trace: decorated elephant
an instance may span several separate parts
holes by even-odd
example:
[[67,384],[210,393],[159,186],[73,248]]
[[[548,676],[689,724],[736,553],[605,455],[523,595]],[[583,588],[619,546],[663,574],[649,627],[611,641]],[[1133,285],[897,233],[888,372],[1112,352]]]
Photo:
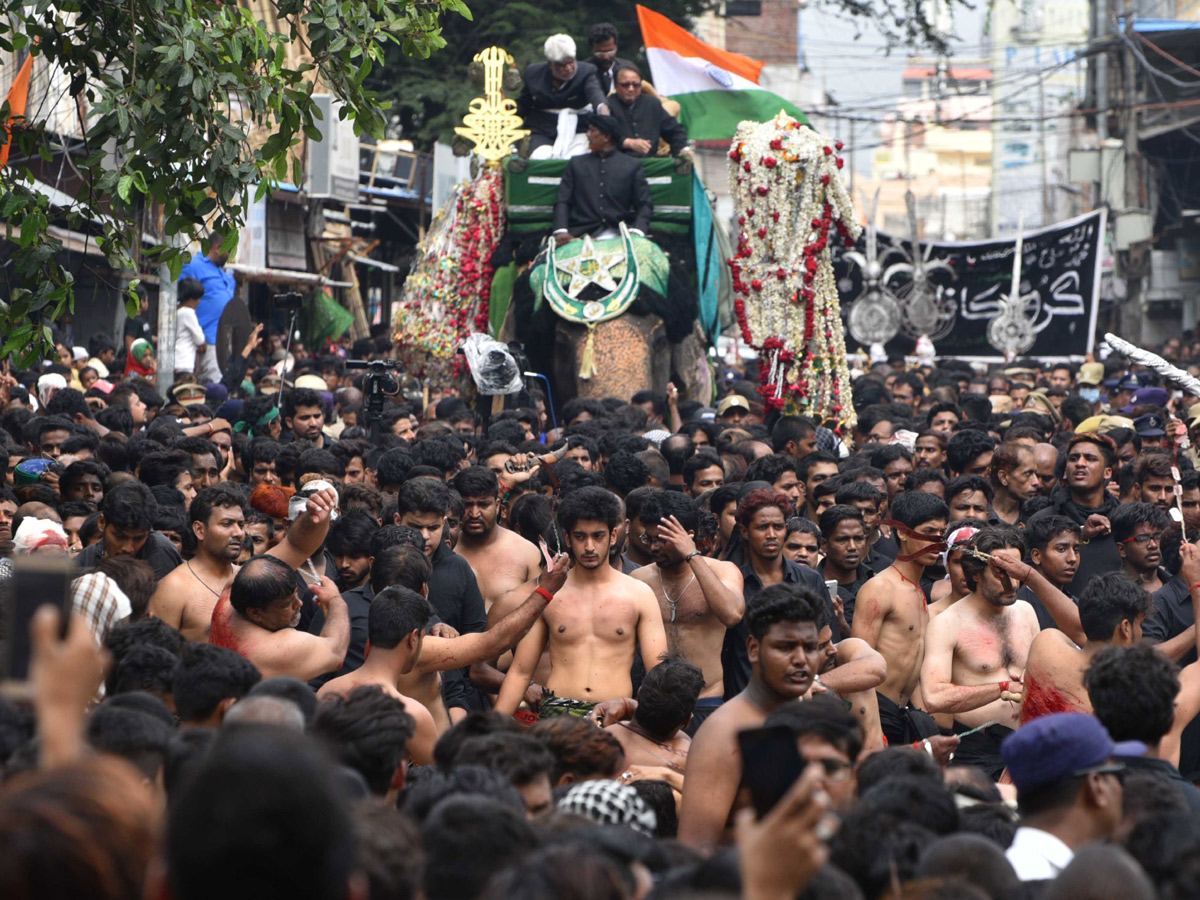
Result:
[[[552,249],[548,237],[563,161],[509,161],[505,167],[505,193],[509,230],[499,256],[530,264],[513,284],[502,337],[522,341],[534,367],[552,376],[556,401],[563,402],[574,396],[625,398],[644,387],[663,394],[668,380],[676,383],[682,397],[708,403],[712,395],[712,374],[706,357],[711,339],[733,320],[730,282],[724,261],[731,252],[724,234],[715,224],[708,194],[689,163],[655,157],[643,161],[655,206],[648,237],[636,235],[574,241]],[[623,260],[627,240],[637,267],[624,291],[617,291],[628,273]],[[604,312],[588,318],[589,303],[602,303]],[[558,272],[549,291],[546,271]],[[493,290],[493,310],[502,301]],[[595,276],[590,284],[579,279]]]

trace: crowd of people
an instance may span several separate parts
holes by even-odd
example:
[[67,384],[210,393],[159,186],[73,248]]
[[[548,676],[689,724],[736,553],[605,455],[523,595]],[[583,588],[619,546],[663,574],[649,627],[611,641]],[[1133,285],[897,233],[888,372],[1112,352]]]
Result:
[[[87,350],[64,345],[38,369],[0,374],[0,581],[7,610],[17,607],[26,557],[73,557],[69,622],[53,604],[35,613],[27,701],[0,699],[0,894],[7,898],[587,898],[1157,898],[1196,897],[1200,880],[1200,670],[1195,622],[1200,593],[1199,400],[1120,358],[1074,365],[1027,359],[982,371],[960,361],[865,363],[852,384],[857,424],[844,435],[802,416],[767,414],[745,368],[723,368],[715,406],[668,389],[551,406],[534,387],[497,412],[448,393],[423,404],[397,393],[372,422],[346,357],[387,358],[387,338],[327,345],[320,356],[253,336],[206,381],[202,324],[190,360],[164,395],[151,381],[154,354],[97,335]],[[1163,355],[1187,361],[1200,351],[1170,341]],[[205,289],[186,284],[180,302],[192,303]]]

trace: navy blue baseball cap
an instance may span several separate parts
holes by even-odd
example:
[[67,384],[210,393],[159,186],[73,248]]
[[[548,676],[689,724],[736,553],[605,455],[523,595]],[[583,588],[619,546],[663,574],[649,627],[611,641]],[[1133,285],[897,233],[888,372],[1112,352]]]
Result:
[[1147,752],[1147,745],[1137,741],[1114,742],[1103,725],[1092,715],[1077,713],[1057,713],[1038,718],[1023,726],[1007,738],[1001,746],[1001,754],[1013,783],[1021,795],[1062,782],[1103,764],[1114,756],[1141,757]]

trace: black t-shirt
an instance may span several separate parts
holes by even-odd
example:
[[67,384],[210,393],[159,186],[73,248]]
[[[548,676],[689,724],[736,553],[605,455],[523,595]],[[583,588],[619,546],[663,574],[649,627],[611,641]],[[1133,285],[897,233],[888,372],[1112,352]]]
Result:
[[[182,557],[168,538],[158,532],[151,532],[142,548],[134,557],[149,563],[153,569],[156,579],[161,580],[183,562]],[[95,543],[83,549],[75,558],[77,566],[81,568],[92,568],[105,556],[103,538]]]
[[124,335],[135,339],[142,338],[150,341],[151,335],[151,328],[149,324],[141,315],[131,318],[127,318],[124,324]]

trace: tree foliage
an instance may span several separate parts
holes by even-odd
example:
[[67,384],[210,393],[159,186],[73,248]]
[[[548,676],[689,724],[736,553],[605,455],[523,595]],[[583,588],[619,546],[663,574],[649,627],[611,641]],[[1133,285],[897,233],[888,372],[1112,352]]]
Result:
[[[64,215],[70,228],[100,228],[95,241],[115,270],[136,273],[140,256],[167,265],[175,278],[188,255],[180,246],[209,229],[233,236],[244,222],[252,187],[262,195],[285,179],[301,182],[300,156],[293,149],[304,137],[319,138],[315,85],[340,96],[359,133],[383,135],[387,103],[365,81],[386,56],[424,59],[445,46],[442,19],[468,21],[471,14],[462,0],[277,0],[273,22],[258,20],[246,7],[211,0],[0,0],[0,49],[32,51],[36,66],[55,66],[69,81],[69,95],[85,99],[85,151],[72,162],[83,181],[78,203]],[[34,189],[30,159],[49,160],[59,144],[36,111],[23,123],[9,123],[10,109],[0,105],[0,125],[13,124],[10,165],[0,170],[0,214],[14,247],[6,274],[6,302],[0,309],[1,356],[15,351],[24,361],[40,355],[50,334],[45,324],[73,306],[72,275],[56,261],[63,244],[47,231],[55,216],[46,197]],[[144,242],[143,230],[160,236],[155,242]],[[303,49],[301,63],[288,50]]]

